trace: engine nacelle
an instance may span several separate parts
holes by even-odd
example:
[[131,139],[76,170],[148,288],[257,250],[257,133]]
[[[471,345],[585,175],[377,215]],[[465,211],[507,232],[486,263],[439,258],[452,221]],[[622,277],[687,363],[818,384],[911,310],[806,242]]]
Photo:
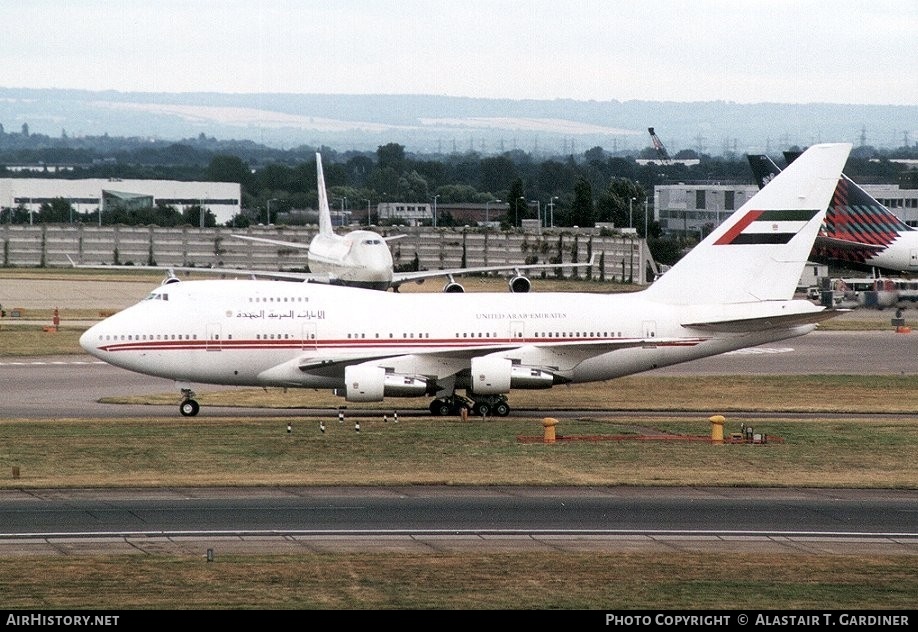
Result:
[[508,283],[510,291],[513,293],[528,293],[531,288],[531,282],[526,276],[519,275],[510,279]]
[[382,367],[366,365],[345,366],[345,397],[347,401],[360,402],[376,402],[381,401],[386,397],[416,397],[425,395],[428,390],[428,385],[426,380],[416,377],[386,372]]
[[432,390],[426,379],[406,375],[391,373],[386,373],[384,380],[384,397],[418,397],[430,393]]
[[486,356],[471,359],[470,383],[468,387],[475,395],[492,395],[508,393],[512,389],[544,389],[551,388],[556,382],[555,376],[551,373],[538,368],[518,365],[513,365],[510,359]]
[[508,393],[511,388],[511,379],[512,363],[510,359],[486,356],[484,357],[476,357],[471,359],[471,381],[470,388],[474,394],[484,395]]
[[464,293],[464,286],[454,281],[448,281],[444,286],[442,291],[446,293]]
[[516,389],[544,389],[551,388],[555,383],[555,377],[552,373],[536,368],[517,365],[513,365],[511,372],[511,388]]
[[363,402],[373,402],[382,401],[384,397],[384,388],[385,370],[381,367],[361,365],[345,366],[345,396],[348,401]]

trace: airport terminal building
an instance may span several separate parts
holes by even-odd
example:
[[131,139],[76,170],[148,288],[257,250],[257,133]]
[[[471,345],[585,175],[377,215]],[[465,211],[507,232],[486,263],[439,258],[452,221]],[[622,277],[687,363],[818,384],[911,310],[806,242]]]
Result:
[[224,224],[241,212],[241,186],[237,183],[215,182],[193,182],[165,180],[87,179],[0,178],[0,208],[23,208],[31,212],[37,212],[43,205],[62,198],[68,201],[75,212],[86,213],[104,211],[115,205],[119,207],[151,207],[159,205],[170,206],[180,212],[189,207],[198,206],[213,212],[218,224]]

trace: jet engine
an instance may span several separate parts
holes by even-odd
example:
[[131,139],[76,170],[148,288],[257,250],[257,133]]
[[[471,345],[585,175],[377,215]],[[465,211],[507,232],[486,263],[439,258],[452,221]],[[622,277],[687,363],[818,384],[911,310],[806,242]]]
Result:
[[376,402],[381,401],[386,397],[416,397],[425,395],[429,391],[427,381],[421,378],[393,373],[386,373],[385,369],[381,367],[368,365],[345,366],[345,397],[347,401],[358,402]]
[[457,282],[451,280],[447,282],[444,286],[442,291],[446,293],[464,293],[464,287]]
[[555,382],[555,376],[551,373],[538,368],[519,365],[513,365],[511,360],[506,358],[485,356],[471,359],[471,364],[469,388],[475,395],[491,395],[507,393],[512,389],[538,389],[551,388]]
[[511,278],[508,283],[511,293],[526,293],[530,291],[531,287],[531,282],[526,276],[518,275]]

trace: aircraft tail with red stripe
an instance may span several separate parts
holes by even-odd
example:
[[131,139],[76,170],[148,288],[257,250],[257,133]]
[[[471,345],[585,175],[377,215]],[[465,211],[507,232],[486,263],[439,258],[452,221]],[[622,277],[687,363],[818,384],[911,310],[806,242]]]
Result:
[[[823,261],[844,262],[852,267],[865,268],[879,267],[899,271],[918,271],[918,230],[908,225],[846,175],[842,174],[828,208],[823,226],[814,244],[813,259]],[[769,157],[762,155],[749,155],[748,160],[760,188],[782,171]],[[785,159],[789,165],[800,155],[796,152],[784,152]]]
[[648,299],[671,304],[730,304],[769,301],[786,301],[792,299],[851,148],[849,143],[814,145],[786,169],[780,172],[753,197],[718,227],[645,291]]

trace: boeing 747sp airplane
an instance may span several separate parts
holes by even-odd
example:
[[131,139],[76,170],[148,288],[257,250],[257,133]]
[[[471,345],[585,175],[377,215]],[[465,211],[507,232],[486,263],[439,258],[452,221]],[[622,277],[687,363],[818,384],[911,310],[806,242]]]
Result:
[[595,261],[572,263],[501,265],[403,272],[395,272],[392,255],[386,242],[406,235],[385,237],[371,230],[359,229],[340,235],[334,232],[320,153],[316,153],[319,215],[319,230],[308,244],[235,234],[233,238],[297,249],[305,249],[309,273],[219,268],[198,268],[174,266],[113,266],[78,264],[70,260],[74,267],[101,269],[162,270],[167,272],[166,285],[179,281],[174,271],[225,274],[242,274],[247,276],[311,282],[379,290],[398,289],[401,284],[439,277],[448,279],[442,291],[452,293],[464,292],[464,288],[454,277],[465,274],[510,271],[514,273],[508,282],[510,292],[525,293],[531,289],[531,281],[523,274],[524,270],[590,267]]
[[193,383],[269,387],[332,388],[350,402],[377,402],[389,397],[432,397],[431,413],[449,414],[465,402],[478,414],[509,414],[507,395],[514,389],[546,389],[556,385],[601,381],[803,335],[839,312],[792,298],[852,145],[824,144],[811,147],[653,284],[640,292],[615,294],[535,293],[391,293],[312,283],[282,283],[254,280],[197,280],[158,286],[146,299],[92,326],[79,339],[86,352],[119,368],[176,380],[184,395],[179,412],[188,417],[200,411],[191,389]]
[[291,248],[307,248],[307,260],[310,274],[302,276],[306,280],[324,283],[381,290],[392,289],[396,291],[403,284],[410,282],[420,282],[429,278],[446,278],[445,292],[464,292],[463,286],[455,280],[456,276],[464,274],[509,271],[514,271],[514,276],[508,281],[511,292],[525,293],[531,289],[531,282],[522,274],[522,270],[549,269],[590,266],[594,262],[573,263],[502,265],[405,272],[394,272],[393,258],[386,242],[405,236],[397,235],[388,238],[370,230],[358,229],[340,236],[334,232],[320,154],[316,153],[319,208],[319,231],[307,246],[301,243],[240,235],[232,235],[236,238]]

